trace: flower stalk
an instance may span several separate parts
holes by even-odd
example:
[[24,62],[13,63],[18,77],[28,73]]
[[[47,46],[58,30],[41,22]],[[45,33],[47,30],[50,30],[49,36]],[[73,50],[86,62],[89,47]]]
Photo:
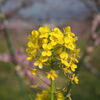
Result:
[[54,80],[51,79],[51,100],[54,100]]

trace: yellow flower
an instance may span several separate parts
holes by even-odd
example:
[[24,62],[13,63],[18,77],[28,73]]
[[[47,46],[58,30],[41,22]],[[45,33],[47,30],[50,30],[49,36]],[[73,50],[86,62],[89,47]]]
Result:
[[58,28],[54,28],[53,32],[50,33],[50,36],[51,44],[54,46],[58,44],[63,44],[64,43],[63,39],[64,35],[63,34]]
[[61,63],[65,65],[67,67],[71,66],[70,65],[66,60],[61,59]]
[[43,47],[42,56],[51,56],[52,54],[52,50],[51,52],[52,47],[50,43],[48,44],[43,44]]
[[71,73],[71,71],[66,67],[62,69],[64,69],[64,73],[66,76],[66,73]]
[[42,35],[44,33],[48,33],[50,30],[49,26],[47,24],[45,27],[41,27],[40,26],[39,31]]
[[[47,90],[44,90],[40,93],[37,94],[35,100],[50,100],[50,89],[45,89]],[[58,93],[54,94],[55,100],[65,100],[65,99],[62,93],[60,92],[56,92]]]
[[68,26],[66,27],[65,27],[64,31],[67,32],[71,32],[71,28],[72,27]]
[[71,50],[74,50],[76,46],[74,42],[74,38],[70,37],[68,37],[68,36],[64,38],[65,46],[67,48]]
[[49,99],[49,95],[48,91],[46,91],[44,90],[41,94],[37,94],[37,98],[36,96],[35,100],[47,100],[48,99],[49,100],[48,97]]
[[50,94],[48,90],[43,90],[42,93],[38,93],[36,96],[35,100],[50,100]]
[[49,33],[48,35],[48,33],[43,33],[45,34],[42,34],[38,37],[41,38],[48,38]]
[[52,46],[55,46],[56,45],[58,40],[57,35],[55,32],[51,32],[50,34],[50,38]]
[[77,67],[77,65],[73,63],[71,66],[71,69],[74,73],[75,71],[75,70]]
[[63,59],[67,60],[68,56],[69,55],[65,52],[63,52],[60,54],[60,58]]
[[31,74],[36,75],[37,69],[28,69],[33,73]]
[[56,94],[56,96],[57,100],[65,100],[63,94],[60,92]]
[[77,85],[79,81],[77,77],[77,75],[76,77],[74,73],[73,75],[72,80],[73,81],[74,81]]
[[71,28],[72,27],[68,26],[66,27],[65,27],[64,31],[66,35],[69,35],[73,37],[75,36],[75,34],[71,32]]
[[58,77],[58,76],[54,70],[51,70],[48,75],[48,77],[47,75],[48,79],[52,79],[53,80]]
[[45,44],[49,43],[48,42],[48,39],[44,39],[46,38],[42,39],[42,43]]
[[79,81],[77,77],[78,76],[74,77],[74,80],[77,85]]
[[33,59],[31,55],[28,55],[27,60],[31,61]]
[[40,27],[39,30],[40,35],[39,38],[48,38],[49,34],[48,32],[50,31],[49,25],[48,27],[47,25],[44,27]]
[[62,64],[63,64],[68,67],[69,67],[69,64],[67,60],[68,58],[68,54],[66,52],[62,52],[60,55],[60,57]]
[[43,57],[41,56],[39,60],[34,63],[35,66],[39,66],[40,69],[43,68],[44,61],[45,63],[48,59],[48,57]]
[[43,62],[39,60],[40,61],[36,61],[34,64],[35,66],[39,66],[40,69],[43,68]]
[[39,36],[39,32],[35,30],[32,31],[32,36],[36,38]]

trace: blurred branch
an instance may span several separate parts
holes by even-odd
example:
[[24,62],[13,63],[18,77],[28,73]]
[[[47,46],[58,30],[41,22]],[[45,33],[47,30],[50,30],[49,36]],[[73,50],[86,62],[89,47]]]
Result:
[[[6,39],[8,44],[8,49],[9,47],[10,54],[12,58],[12,62],[16,67],[17,63],[15,60],[15,55],[14,51],[10,37],[8,30],[6,27],[5,25],[3,30],[5,34]],[[24,85],[21,78],[16,71],[17,80],[18,79],[21,91],[22,94],[24,98],[24,100],[27,100],[27,98],[25,94]],[[5,22],[5,17],[1,17],[1,23],[4,24]],[[1,5],[2,5],[0,1],[0,14],[2,15]]]
[[[88,43],[83,54],[83,55],[79,61],[78,66],[78,67],[75,72],[75,76],[76,75],[80,72],[80,70],[84,63],[86,64],[86,68],[88,68],[90,72],[91,72],[99,78],[100,78],[100,74],[95,67],[90,64],[91,63],[85,62],[83,61],[85,61],[88,54],[87,48],[90,46],[94,45],[95,39],[94,41],[93,34],[90,34],[90,35],[87,42]],[[64,94],[64,95],[66,98],[69,93],[73,85],[71,81],[70,82],[68,86],[67,90]],[[67,100],[67,98],[65,99]]]
[[93,0],[95,3],[100,13],[100,0]]
[[97,67],[92,66],[90,63],[85,60],[85,65],[87,69],[95,75],[100,79],[100,72],[95,68]]
[[88,3],[87,0],[81,0],[79,1],[83,2],[86,6],[91,12],[91,13],[96,14],[94,13],[98,13],[98,9],[96,8],[95,8]]
[[7,12],[5,14],[6,19],[8,19],[12,17],[21,9],[25,7],[31,6],[32,5],[32,1],[28,1],[24,0],[19,7],[14,8]]

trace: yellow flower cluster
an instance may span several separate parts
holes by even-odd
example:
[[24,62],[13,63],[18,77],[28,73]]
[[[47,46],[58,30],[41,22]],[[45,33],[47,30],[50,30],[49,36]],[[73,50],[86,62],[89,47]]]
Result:
[[[59,68],[63,70],[65,75],[70,76],[71,74],[72,79],[76,79],[76,77],[73,78],[73,74],[75,71],[77,67],[76,63],[78,63],[77,57],[78,59],[79,55],[79,49],[76,48],[76,42],[77,38],[74,33],[71,32],[71,30],[70,26],[65,27],[63,33],[59,28],[55,27],[54,29],[50,30],[49,26],[44,26],[46,27],[41,27],[37,30],[33,30],[31,35],[29,37],[28,48],[27,47],[26,51],[28,54],[27,60],[33,60],[35,62],[34,65],[37,66],[42,69],[43,67],[47,67],[51,70],[50,72],[48,75],[48,78],[51,78],[53,81],[55,77],[57,77],[56,73],[53,71],[58,68]],[[79,81],[73,81],[76,83]],[[52,70],[50,69],[54,69]]]
[[[37,94],[35,100],[51,100],[50,97],[50,87],[48,90],[44,90],[40,93]],[[55,92],[55,100],[65,100],[65,99],[62,93],[61,92],[57,92],[56,94]]]

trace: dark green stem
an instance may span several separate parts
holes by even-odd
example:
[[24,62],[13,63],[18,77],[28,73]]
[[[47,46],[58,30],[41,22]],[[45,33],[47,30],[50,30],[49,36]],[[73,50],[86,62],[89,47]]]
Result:
[[51,79],[51,100],[54,100],[54,80]]

